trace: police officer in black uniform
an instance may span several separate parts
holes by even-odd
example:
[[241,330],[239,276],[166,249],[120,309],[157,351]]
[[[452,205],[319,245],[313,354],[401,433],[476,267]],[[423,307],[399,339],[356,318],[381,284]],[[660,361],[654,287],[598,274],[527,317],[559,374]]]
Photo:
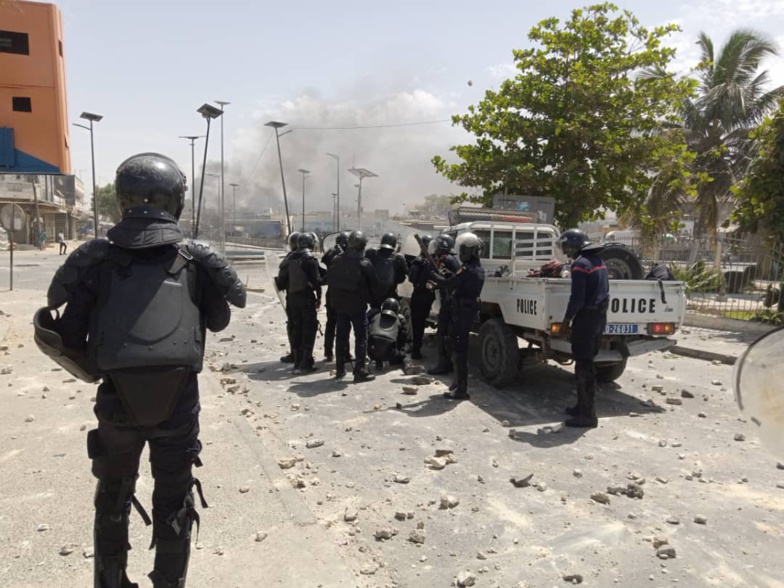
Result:
[[321,304],[321,284],[318,259],[311,253],[315,243],[312,233],[300,233],[297,240],[297,249],[282,266],[278,277],[280,285],[287,290],[287,307],[291,329],[291,337],[295,348],[294,374],[311,372],[315,370],[313,354],[318,327],[317,312]]
[[[427,374],[436,375],[445,375],[453,372],[453,364],[451,356],[449,337],[449,332],[452,319],[451,300],[450,292],[441,288],[439,299],[440,303],[437,324],[436,340],[438,357],[438,364],[429,370]],[[455,242],[451,236],[444,234],[437,236],[430,245],[439,270],[448,275],[456,273],[461,267],[460,261],[453,253]]]
[[382,238],[378,249],[371,249],[367,251],[366,256],[372,263],[378,283],[371,302],[371,308],[378,310],[385,299],[392,297],[398,299],[397,286],[405,281],[408,273],[408,267],[404,257],[396,252],[397,238],[394,233],[385,233]]
[[[332,296],[331,291],[328,287],[325,298],[327,320],[324,335],[324,344],[325,360],[329,362],[333,361],[334,357],[333,353],[337,318],[335,310],[332,303]],[[326,252],[322,257],[321,262],[328,271],[334,259],[346,251],[348,243],[348,238],[350,233],[347,231],[337,234],[335,245]]]
[[455,382],[450,392],[443,394],[446,398],[454,400],[465,400],[470,397],[467,389],[468,369],[468,355],[470,331],[479,318],[480,298],[485,279],[485,273],[480,261],[484,245],[480,238],[472,233],[468,232],[459,235],[456,241],[460,261],[462,265],[455,274],[451,275],[446,271],[444,275],[433,270],[430,275],[450,297],[450,305],[451,317],[449,329],[450,344],[455,373]]
[[99,426],[88,433],[87,444],[93,475],[99,480],[95,496],[94,553],[94,587],[99,588],[136,588],[126,575],[129,515],[132,503],[150,525],[149,517],[134,496],[141,452],[148,442],[154,486],[152,501],[153,546],[157,549],[151,578],[155,588],[184,587],[190,553],[192,523],[199,520],[192,490],[195,485],[205,508],[199,481],[192,476],[192,466],[200,466],[198,373],[202,370],[206,330],[221,331],[230,323],[229,302],[240,308],[245,306],[245,288],[224,256],[203,242],[182,242],[183,236],[177,222],[184,205],[185,177],[171,158],[148,152],[127,159],[117,170],[115,185],[122,220],[108,232],[108,239],[92,239],[73,252],[55,275],[49,289],[45,312],[67,304],[60,320],[48,319],[65,347],[84,351],[91,382],[101,377],[94,409]]
[[594,361],[599,349],[599,339],[605,328],[609,297],[609,284],[608,273],[605,263],[599,256],[602,246],[592,244],[586,233],[580,230],[572,229],[564,232],[558,240],[558,245],[565,255],[572,259],[571,272],[572,283],[570,300],[561,326],[561,336],[571,340],[572,355],[575,361],[575,370],[578,400],[575,406],[567,408],[566,411],[572,418],[566,420],[565,424],[571,427],[594,428],[598,426],[598,422],[595,409],[595,394],[596,372]]
[[299,232],[292,232],[288,238],[288,244],[289,250],[279,265],[279,275],[275,277],[275,282],[279,291],[286,291],[286,306],[285,310],[287,319],[286,328],[289,345],[289,353],[280,358],[281,363],[295,363],[296,357],[296,342],[293,337],[292,328],[292,323],[290,315],[290,303],[287,290],[280,280],[280,274],[288,263],[291,256],[297,251],[298,247]]
[[375,362],[376,371],[382,370],[385,361],[392,365],[405,365],[406,357],[404,350],[407,341],[408,327],[404,316],[400,314],[400,302],[394,298],[389,298],[383,302],[380,311],[370,310],[369,318],[368,357]]
[[354,330],[355,348],[354,383],[368,381],[375,377],[366,370],[368,320],[367,313],[372,294],[376,286],[376,279],[372,264],[363,256],[368,241],[362,232],[354,231],[349,235],[346,253],[337,257],[331,265],[327,273],[327,285],[333,292],[332,300],[337,314],[336,371],[335,375],[338,380],[345,376],[345,366],[348,360],[349,336],[352,325]]
[[[411,359],[422,359],[421,350],[422,342],[426,325],[435,297],[435,293],[430,283],[430,265],[425,255],[422,253],[413,260],[407,277],[413,286],[413,290],[410,302],[412,339]],[[423,245],[426,249],[433,239],[428,235],[423,235],[421,239]]]

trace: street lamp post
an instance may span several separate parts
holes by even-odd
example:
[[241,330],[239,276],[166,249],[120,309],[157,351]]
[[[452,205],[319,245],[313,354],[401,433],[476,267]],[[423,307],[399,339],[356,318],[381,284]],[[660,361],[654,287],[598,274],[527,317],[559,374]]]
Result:
[[334,214],[334,227],[336,232],[340,232],[340,159],[339,155],[327,152],[329,153],[326,154],[336,160],[336,176],[337,188],[335,196],[336,196],[336,203],[334,206],[335,211]]
[[196,205],[195,170],[195,141],[199,138],[201,138],[205,136],[190,136],[182,136],[178,137],[190,140],[192,160],[192,175],[191,192],[192,194],[191,227],[192,234],[195,226]]
[[301,231],[304,232],[305,230],[305,182],[306,178],[311,172],[308,170],[301,168],[296,170],[302,174],[302,224]]
[[198,238],[199,228],[201,217],[201,212],[203,197],[203,191],[206,172],[206,166],[211,120],[220,117],[223,113],[223,111],[214,107],[206,103],[196,110],[201,114],[207,123],[207,130],[205,136],[205,144],[203,160],[202,173],[199,196],[198,207],[196,218],[196,224],[193,233],[194,239]]
[[276,138],[280,169],[283,193],[285,213],[286,217],[287,235],[290,235],[292,231],[290,219],[284,173],[283,168],[279,137],[292,131],[287,131],[281,135],[279,129],[288,125],[286,123],[275,121],[269,121],[264,125],[275,129]]
[[104,116],[88,112],[83,112],[79,117],[88,121],[89,121],[89,127],[78,123],[72,123],[76,126],[89,130],[90,134],[92,171],[93,197],[93,207],[94,225],[95,237],[98,237],[98,217],[97,194],[96,176],[95,167],[95,157],[93,129],[93,123],[101,121]]
[[233,189],[233,217],[234,233],[237,229],[236,204],[236,190],[240,185],[236,183],[231,183],[230,185]]
[[[220,176],[221,180],[220,189],[220,207],[221,229],[220,235],[221,237],[221,247],[225,250],[225,202],[224,197],[225,193],[224,174],[224,117],[221,116],[220,120],[221,122],[221,172]],[[214,102],[220,106],[221,113],[225,111],[225,106],[231,104],[228,101],[216,100]]]
[[364,168],[352,168],[347,171],[359,178],[357,206],[358,223],[357,230],[361,230],[362,197],[362,183],[363,179],[368,178],[378,177],[378,175]]

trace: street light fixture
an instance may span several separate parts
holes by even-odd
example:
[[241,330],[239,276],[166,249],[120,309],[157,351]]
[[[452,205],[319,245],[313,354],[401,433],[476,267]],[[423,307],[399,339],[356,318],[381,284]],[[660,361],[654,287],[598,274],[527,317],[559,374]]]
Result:
[[[221,166],[220,205],[221,229],[221,244],[223,249],[225,250],[225,202],[224,198],[225,194],[224,171],[224,117],[221,117]],[[230,104],[230,102],[221,100],[215,100],[214,102],[220,106],[221,113],[225,111],[225,106]]]
[[191,231],[192,233],[195,226],[196,205],[195,170],[195,142],[198,138],[202,138],[205,136],[196,136],[193,135],[189,136],[180,136],[178,137],[190,140],[192,160],[192,171],[191,198],[192,202],[191,219]]
[[220,117],[223,113],[223,111],[205,102],[197,111],[207,121],[207,129],[205,137],[205,144],[203,160],[202,173],[199,196],[198,207],[196,218],[196,222],[193,233],[194,239],[198,238],[199,228],[201,218],[201,214],[206,166],[211,120]]
[[236,208],[236,191],[240,184],[234,183],[230,183],[230,185],[233,189],[233,223],[234,227],[233,232],[236,232],[237,228],[236,227],[237,223]]
[[364,168],[352,168],[347,171],[359,178],[357,206],[358,223],[357,230],[361,230],[362,194],[362,183],[363,179],[368,178],[378,177],[378,175]]
[[[279,139],[282,135],[278,132],[280,128],[287,126],[287,123],[275,121],[269,121],[264,125],[275,129],[277,147],[279,158],[279,162],[281,177],[283,192],[285,213],[286,217],[287,234],[290,235],[292,231],[290,219],[284,173],[283,169],[281,152]],[[287,131],[285,134],[292,131]]]
[[80,116],[80,118],[89,121],[89,127],[78,123],[72,123],[76,126],[89,130],[90,134],[92,171],[93,197],[93,207],[94,225],[95,237],[98,237],[98,217],[97,194],[96,176],[95,169],[95,152],[94,147],[93,124],[95,122],[100,122],[104,116],[84,111]]
[[305,182],[306,178],[311,172],[308,170],[301,168],[296,170],[302,174],[302,224],[301,231],[304,232],[305,230]]
[[327,155],[336,160],[336,174],[337,190],[335,195],[336,197],[336,204],[334,204],[334,230],[339,233],[340,229],[340,161],[340,157],[336,154],[328,152]]

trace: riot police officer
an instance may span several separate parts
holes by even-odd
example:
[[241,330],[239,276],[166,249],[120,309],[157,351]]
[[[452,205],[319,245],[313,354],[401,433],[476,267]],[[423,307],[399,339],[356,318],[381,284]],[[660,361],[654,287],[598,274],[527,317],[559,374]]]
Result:
[[349,336],[352,326],[354,330],[355,348],[354,383],[375,379],[366,369],[368,319],[367,312],[376,283],[376,279],[372,264],[364,256],[367,239],[361,231],[354,231],[349,235],[346,253],[337,257],[331,265],[327,273],[328,287],[333,291],[332,302],[337,313],[336,368],[335,376],[338,380],[345,376],[345,366],[348,360]]
[[288,238],[288,244],[289,250],[279,265],[279,274],[274,278],[276,286],[279,291],[287,291],[285,309],[287,321],[286,326],[287,337],[289,342],[289,353],[280,358],[281,363],[294,363],[296,358],[296,342],[293,337],[292,328],[291,330],[292,323],[290,315],[290,302],[288,298],[288,293],[285,286],[280,282],[280,273],[283,271],[284,267],[288,265],[289,259],[298,248],[297,244],[300,234],[299,232],[292,232]]
[[392,297],[398,299],[397,286],[405,281],[408,273],[408,268],[404,257],[396,252],[397,238],[394,233],[385,233],[382,238],[378,249],[371,249],[367,251],[366,256],[372,263],[376,277],[377,285],[372,298],[371,307],[378,310],[385,299]]
[[[452,318],[451,303],[451,297],[447,290],[441,289],[439,299],[440,304],[437,323],[436,339],[438,359],[437,365],[427,371],[432,375],[445,375],[453,372],[453,363],[451,359],[449,336],[449,331]],[[430,244],[439,271],[449,274],[456,273],[460,268],[460,262],[453,252],[455,241],[451,236],[444,234],[437,236]]]
[[295,356],[293,374],[315,371],[313,352],[318,328],[317,311],[321,303],[321,284],[318,259],[311,253],[315,243],[312,233],[300,233],[297,240],[297,249],[288,259],[286,264],[282,265],[279,276],[280,285],[287,290],[287,308],[291,330],[291,338],[294,344]]
[[465,400],[470,397],[467,389],[468,367],[468,355],[470,331],[473,325],[477,322],[480,309],[480,297],[486,274],[481,266],[480,260],[484,245],[480,238],[473,233],[467,232],[458,236],[455,243],[462,266],[453,276],[448,272],[444,275],[433,270],[430,276],[449,294],[451,315],[449,329],[449,335],[455,374],[455,382],[450,391],[444,394],[446,398],[456,400]]
[[376,371],[383,370],[383,364],[386,360],[391,365],[402,365],[406,363],[404,348],[407,341],[408,327],[405,318],[400,313],[400,302],[394,298],[389,298],[383,302],[379,311],[371,310],[369,316],[368,355],[375,363]]
[[[325,298],[327,320],[324,335],[324,344],[325,360],[329,362],[333,361],[334,357],[333,352],[335,339],[336,321],[336,313],[332,303],[332,296],[331,291],[328,287]],[[336,238],[335,245],[326,252],[322,257],[321,261],[328,271],[334,259],[346,251],[348,243],[349,232],[345,231],[338,234]]]
[[[413,286],[413,290],[410,302],[412,340],[411,359],[422,359],[421,347],[428,316],[435,298],[435,294],[430,282],[430,265],[424,251],[412,261],[408,277]],[[422,247],[427,248],[432,240],[431,236],[425,235],[421,237]]]
[[61,318],[50,322],[68,349],[83,349],[89,382],[101,378],[94,409],[99,425],[87,434],[87,446],[93,473],[98,480],[95,497],[94,550],[94,587],[99,588],[135,588],[126,575],[129,515],[132,503],[150,525],[150,520],[134,494],[142,449],[149,442],[151,467],[154,480],[152,520],[155,557],[151,579],[155,588],[184,587],[190,553],[192,523],[199,520],[192,489],[195,485],[205,508],[199,481],[192,476],[192,466],[200,466],[198,374],[203,366],[205,330],[220,331],[230,323],[230,311],[227,301],[238,307],[245,307],[245,288],[223,255],[203,242],[184,242],[178,220],[184,205],[185,177],[171,158],[148,152],[128,158],[117,170],[115,185],[122,220],[107,232],[108,239],[91,239],[72,253],[55,275],[48,291],[48,310],[67,304]]
[[604,331],[609,300],[609,286],[608,273],[605,263],[599,256],[602,246],[592,244],[586,233],[580,230],[572,229],[564,232],[559,238],[557,244],[564,254],[573,260],[571,267],[571,294],[567,309],[561,325],[561,336],[571,340],[572,355],[574,359],[578,401],[576,405],[565,410],[572,417],[564,422],[568,426],[573,427],[596,428],[598,424],[595,408],[595,392],[596,372],[594,361],[599,349],[599,338]]

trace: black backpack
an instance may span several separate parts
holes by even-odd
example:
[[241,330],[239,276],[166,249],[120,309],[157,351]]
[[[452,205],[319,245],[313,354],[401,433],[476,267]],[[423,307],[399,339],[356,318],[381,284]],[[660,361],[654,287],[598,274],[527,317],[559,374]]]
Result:
[[656,264],[651,270],[645,277],[646,280],[673,281],[676,279],[672,272],[671,268],[669,266],[662,264]]

